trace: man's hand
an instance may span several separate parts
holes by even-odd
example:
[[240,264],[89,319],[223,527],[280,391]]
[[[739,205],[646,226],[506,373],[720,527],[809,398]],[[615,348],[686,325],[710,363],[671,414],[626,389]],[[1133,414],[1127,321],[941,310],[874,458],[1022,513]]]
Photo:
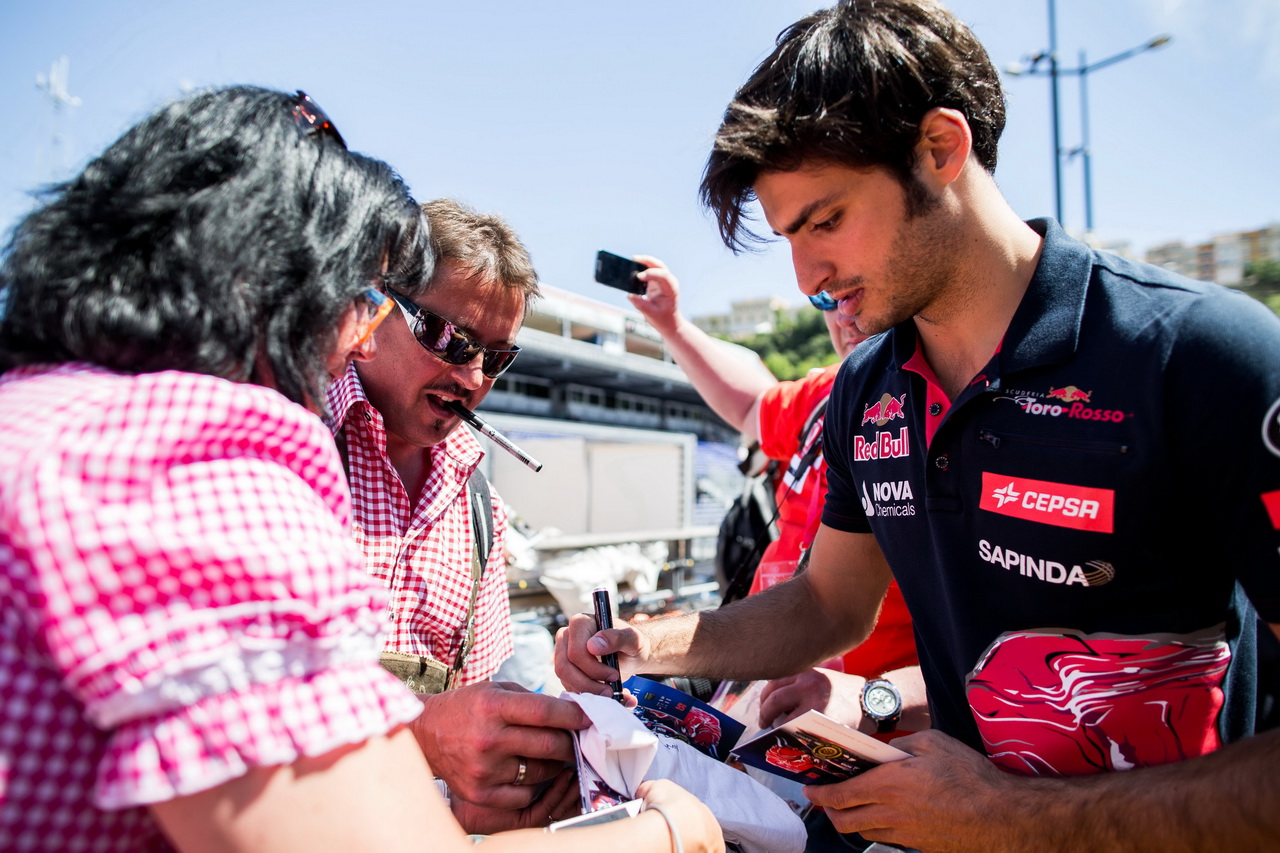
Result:
[[769,681],[762,690],[759,723],[765,729],[789,720],[810,709],[817,710],[838,721],[855,728],[859,727],[863,718],[860,697],[865,681],[863,677],[818,667],[806,670],[798,674]]
[[[630,675],[640,671],[647,657],[647,642],[644,636],[625,623],[619,627],[597,632],[594,617],[588,614],[577,614],[570,618],[568,625],[557,633],[555,652],[555,670],[558,678],[566,689],[570,691],[612,696],[612,691],[607,682],[616,678],[625,681]],[[598,657],[612,652],[618,653],[619,673],[599,661]]]
[[646,284],[646,292],[642,295],[632,295],[628,297],[631,302],[657,332],[665,337],[674,331],[680,319],[678,307],[679,295],[679,285],[676,278],[661,260],[655,257],[644,255],[638,255],[633,259],[649,268],[637,275],[637,279]]
[[509,830],[543,827],[552,822],[581,814],[581,798],[575,769],[567,766],[553,780],[540,797],[522,809],[491,808],[477,805],[455,797],[451,801],[454,816],[468,833],[486,835]]
[[926,731],[896,739],[893,745],[913,754],[910,759],[886,763],[843,782],[821,786],[805,786],[804,793],[814,804],[825,808],[834,825],[841,833],[858,832],[868,839],[912,848],[941,851],[1027,849],[1002,843],[1000,813],[1018,807],[1014,804],[1032,783],[1024,777],[1016,777],[997,768],[984,755],[937,731]]
[[[569,732],[589,726],[590,722],[575,703],[531,692],[515,684],[483,682],[423,698],[423,711],[411,727],[434,773],[446,780],[454,797],[482,806],[504,809],[523,809],[531,804],[537,784],[555,778],[567,762],[575,760]],[[521,778],[521,761],[525,769]]]

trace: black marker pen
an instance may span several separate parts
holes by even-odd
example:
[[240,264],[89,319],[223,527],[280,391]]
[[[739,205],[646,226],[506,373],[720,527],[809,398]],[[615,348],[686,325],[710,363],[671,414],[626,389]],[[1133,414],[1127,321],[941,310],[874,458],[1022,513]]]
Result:
[[474,413],[466,408],[456,401],[447,401],[444,405],[473,427],[514,456],[529,468],[536,472],[541,470],[542,464],[531,457]]
[[[604,630],[613,628],[612,611],[609,591],[605,588],[598,588],[593,591],[593,600],[597,630]],[[616,680],[609,682],[613,692],[613,698],[620,703],[624,702],[621,680]],[[616,652],[604,655],[600,658],[601,662],[617,670],[618,664]]]

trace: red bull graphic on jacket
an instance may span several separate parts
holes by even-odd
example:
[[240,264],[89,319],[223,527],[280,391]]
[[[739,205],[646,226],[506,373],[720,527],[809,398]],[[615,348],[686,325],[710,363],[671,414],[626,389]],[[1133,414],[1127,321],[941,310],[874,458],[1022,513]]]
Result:
[[1090,402],[1091,392],[1084,391],[1073,385],[1068,385],[1062,388],[1050,388],[1046,396],[1050,398],[1057,399],[1067,402]]
[[905,418],[905,393],[896,397],[885,392],[879,400],[864,409],[862,420],[862,426],[873,423],[877,426],[883,426],[896,418]]
[[909,456],[910,452],[910,446],[908,428],[903,426],[896,437],[889,431],[878,431],[870,440],[860,435],[854,437],[854,461],[859,462],[898,458]]
[[990,760],[1007,770],[1027,775],[1074,776],[1160,765],[1206,754],[1221,746],[1216,724],[1223,702],[1222,680],[1231,657],[1222,625],[1193,635],[1124,636],[1050,631],[1009,632],[1000,636],[987,651],[967,680],[967,696]]

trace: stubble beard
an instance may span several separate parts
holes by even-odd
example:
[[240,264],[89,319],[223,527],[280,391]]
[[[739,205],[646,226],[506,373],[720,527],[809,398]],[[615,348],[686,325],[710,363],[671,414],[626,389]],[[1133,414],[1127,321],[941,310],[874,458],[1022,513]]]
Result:
[[888,290],[887,316],[893,318],[892,326],[913,318],[934,322],[940,319],[939,313],[949,313],[943,301],[947,296],[954,278],[951,260],[955,255],[956,243],[953,227],[941,208],[940,201],[920,187],[894,240],[887,265],[892,283]]

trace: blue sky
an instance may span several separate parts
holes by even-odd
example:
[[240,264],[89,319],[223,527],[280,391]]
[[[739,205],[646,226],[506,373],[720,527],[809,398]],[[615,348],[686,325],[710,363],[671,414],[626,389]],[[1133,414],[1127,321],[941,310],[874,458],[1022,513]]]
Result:
[[[0,5],[0,98],[7,122],[0,140],[0,227],[6,232],[31,204],[30,190],[51,178],[59,161],[64,177],[154,107],[194,86],[246,83],[308,91],[333,118],[351,146],[394,164],[422,201],[447,194],[507,216],[527,243],[545,283],[621,305],[624,299],[590,280],[595,249],[663,256],[682,279],[687,313],[724,311],[731,299],[775,295],[798,302],[785,245],[737,257],[722,248],[710,217],[697,205],[696,189],[711,137],[731,93],[768,52],[778,31],[816,6],[791,0],[650,0],[646,2],[396,2],[145,0],[5,0]],[[1082,48],[1094,62],[1167,32],[1173,43],[1089,75],[1095,225],[1102,239],[1129,239],[1138,250],[1169,240],[1195,241],[1280,220],[1273,140],[1280,134],[1280,3],[1275,0],[1057,0],[1059,55],[1072,68]],[[1025,217],[1053,214],[1049,84],[1044,77],[1006,78],[1010,114],[996,178],[1015,210]],[[1000,68],[1049,46],[1044,0],[953,0],[950,5],[976,32]],[[62,55],[70,57],[70,90],[83,103],[60,116],[61,149],[53,147],[54,111],[34,80]],[[1085,224],[1079,161],[1064,166],[1064,220],[1074,230]],[[1061,81],[1062,146],[1079,145],[1077,80]]]

